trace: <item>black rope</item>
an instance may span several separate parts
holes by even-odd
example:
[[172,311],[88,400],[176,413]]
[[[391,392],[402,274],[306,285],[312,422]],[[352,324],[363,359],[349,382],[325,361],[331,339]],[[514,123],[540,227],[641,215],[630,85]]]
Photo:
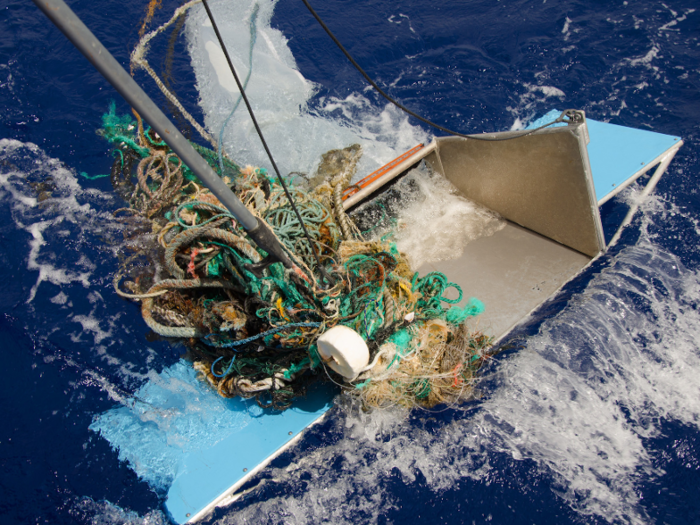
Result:
[[506,137],[487,137],[476,135],[467,135],[449,129],[435,123],[413,112],[394,99],[382,90],[368,75],[354,59],[327,26],[316,12],[310,5],[307,0],[302,0],[308,9],[322,27],[356,69],[360,72],[367,82],[387,100],[406,113],[431,126],[452,135],[474,140],[489,141],[500,141],[509,140],[526,136],[557,123],[565,121],[565,111],[555,120],[537,128]]
[[278,179],[284,191],[289,202],[299,221],[316,260],[318,269],[323,277],[331,286],[334,282],[332,277],[328,275],[321,263],[320,259],[315,246],[307,230],[302,218],[274,160],[255,117],[254,113],[233,65],[214,18],[206,0],[202,0],[208,16],[215,32],[226,59],[249,113],[253,123]]

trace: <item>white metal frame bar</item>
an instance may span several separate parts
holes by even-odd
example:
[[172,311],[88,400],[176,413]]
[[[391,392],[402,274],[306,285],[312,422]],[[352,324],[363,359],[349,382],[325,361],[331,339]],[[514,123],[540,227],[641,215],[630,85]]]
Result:
[[618,242],[621,236],[623,229],[629,225],[640,206],[654,190],[660,179],[665,172],[678,151],[683,144],[682,139],[678,143],[658,157],[644,169],[637,173],[622,185],[599,201],[599,205],[605,202],[624,188],[658,163],[656,170],[642,192],[631,206],[624,220],[611,240],[606,248],[610,248]]

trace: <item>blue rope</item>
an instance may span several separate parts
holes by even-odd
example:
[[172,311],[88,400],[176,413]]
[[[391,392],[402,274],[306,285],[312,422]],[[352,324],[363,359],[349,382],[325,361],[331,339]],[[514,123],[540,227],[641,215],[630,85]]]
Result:
[[227,369],[222,375],[217,374],[214,370],[215,365],[221,360],[225,358],[222,356],[217,359],[212,363],[211,368],[211,372],[215,377],[220,378],[226,377],[231,371],[233,364],[235,360],[236,356],[234,355],[231,360]]
[[201,340],[209,346],[220,348],[230,348],[240,346],[256,340],[290,328],[303,327],[319,327],[322,323],[314,322],[302,322],[300,323],[293,323],[278,327],[245,339],[233,341],[228,343],[218,344],[208,341],[208,337],[215,334],[210,334]]
[[[253,10],[250,21],[250,36],[249,59],[249,70],[243,84],[244,89],[246,89],[251,76],[252,71],[253,51],[257,36],[256,25],[256,21],[259,9],[259,5],[256,3]],[[239,105],[242,99],[242,95],[240,95],[234,105],[233,109],[225,120],[220,130],[217,149],[220,171],[221,176],[224,177],[223,150],[222,145],[224,132],[226,127]]]

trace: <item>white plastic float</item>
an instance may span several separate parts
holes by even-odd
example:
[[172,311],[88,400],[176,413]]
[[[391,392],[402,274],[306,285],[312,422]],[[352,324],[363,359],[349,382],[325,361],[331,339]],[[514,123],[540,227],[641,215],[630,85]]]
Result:
[[369,362],[369,350],[366,343],[356,331],[343,325],[337,325],[321,335],[317,341],[318,352],[323,362],[327,364],[331,369],[350,381],[354,380],[367,366]]

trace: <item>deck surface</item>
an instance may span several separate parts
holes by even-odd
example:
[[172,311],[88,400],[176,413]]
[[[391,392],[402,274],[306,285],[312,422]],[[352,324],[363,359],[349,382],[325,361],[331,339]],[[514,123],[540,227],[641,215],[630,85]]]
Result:
[[469,322],[471,328],[477,328],[487,334],[498,338],[504,335],[524,317],[553,294],[589,263],[591,258],[531,231],[509,222],[504,228],[492,236],[480,238],[468,244],[460,258],[423,265],[418,272],[423,275],[431,271],[441,271],[462,288],[466,298],[473,296],[482,301],[486,307],[484,313]]
[[233,489],[255,473],[257,469],[265,464],[290,442],[296,439],[302,431],[320,418],[331,406],[335,391],[331,388],[322,388],[311,392],[303,399],[297,400],[293,407],[284,411],[266,410],[256,416],[251,416],[247,407],[239,400],[239,410],[248,415],[242,425],[225,438],[211,447],[195,451],[182,458],[180,469],[182,474],[176,477],[169,490],[166,505],[168,512],[177,523],[185,523],[220,497],[230,496]]

